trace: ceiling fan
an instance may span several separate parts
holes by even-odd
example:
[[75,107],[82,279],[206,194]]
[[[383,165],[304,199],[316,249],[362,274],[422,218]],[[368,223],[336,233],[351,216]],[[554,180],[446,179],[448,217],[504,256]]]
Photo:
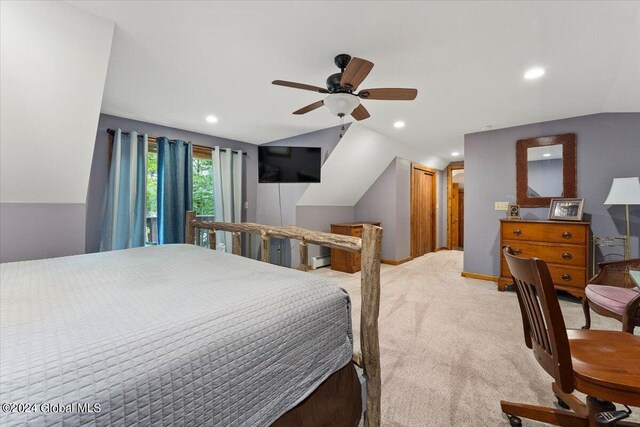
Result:
[[366,108],[360,103],[360,99],[377,100],[414,100],[417,95],[417,89],[407,88],[383,88],[363,89],[356,93],[358,87],[370,72],[374,64],[370,61],[345,54],[335,56],[334,63],[342,71],[329,76],[326,82],[326,89],[321,87],[299,83],[277,80],[271,82],[276,85],[312,91],[328,95],[325,99],[313,103],[293,112],[293,114],[301,115],[325,106],[335,115],[342,118],[350,114],[358,121],[366,119],[371,116]]

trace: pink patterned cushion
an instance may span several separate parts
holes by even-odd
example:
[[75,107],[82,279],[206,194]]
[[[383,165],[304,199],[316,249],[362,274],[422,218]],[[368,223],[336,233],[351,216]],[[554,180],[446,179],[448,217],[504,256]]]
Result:
[[603,285],[588,285],[586,288],[586,295],[588,299],[598,305],[618,314],[622,315],[629,301],[638,295],[637,290]]

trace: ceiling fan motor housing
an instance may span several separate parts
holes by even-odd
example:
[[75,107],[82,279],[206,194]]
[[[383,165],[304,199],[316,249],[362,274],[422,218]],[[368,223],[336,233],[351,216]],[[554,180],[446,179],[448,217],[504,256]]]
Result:
[[330,93],[334,93],[347,92],[346,89],[341,86],[340,83],[342,77],[342,73],[336,73],[329,76],[326,81],[327,89]]

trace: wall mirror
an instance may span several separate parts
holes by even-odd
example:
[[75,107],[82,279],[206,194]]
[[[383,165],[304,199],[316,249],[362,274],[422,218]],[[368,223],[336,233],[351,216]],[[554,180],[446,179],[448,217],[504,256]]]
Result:
[[574,133],[518,140],[516,148],[516,171],[517,203],[522,206],[537,207],[548,207],[552,198],[576,198],[576,137]]

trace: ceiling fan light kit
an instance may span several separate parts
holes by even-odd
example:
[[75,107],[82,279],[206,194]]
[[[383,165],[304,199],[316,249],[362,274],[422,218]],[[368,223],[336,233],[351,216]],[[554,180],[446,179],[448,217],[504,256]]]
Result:
[[347,93],[334,93],[327,96],[324,100],[324,105],[329,109],[332,114],[337,116],[341,118],[347,115],[350,115],[354,110],[360,103],[359,99],[354,95]]
[[280,80],[272,81],[274,85],[282,86],[329,94],[324,100],[318,101],[297,110],[293,114],[298,115],[305,114],[319,108],[324,105],[335,115],[343,119],[346,115],[351,115],[358,121],[368,118],[370,114],[360,102],[360,98],[372,100],[414,100],[417,95],[417,89],[401,88],[387,88],[367,89],[354,93],[373,68],[372,62],[359,58],[354,58],[346,54],[339,54],[334,59],[334,63],[342,72],[330,75],[326,82],[326,89],[316,86]]

